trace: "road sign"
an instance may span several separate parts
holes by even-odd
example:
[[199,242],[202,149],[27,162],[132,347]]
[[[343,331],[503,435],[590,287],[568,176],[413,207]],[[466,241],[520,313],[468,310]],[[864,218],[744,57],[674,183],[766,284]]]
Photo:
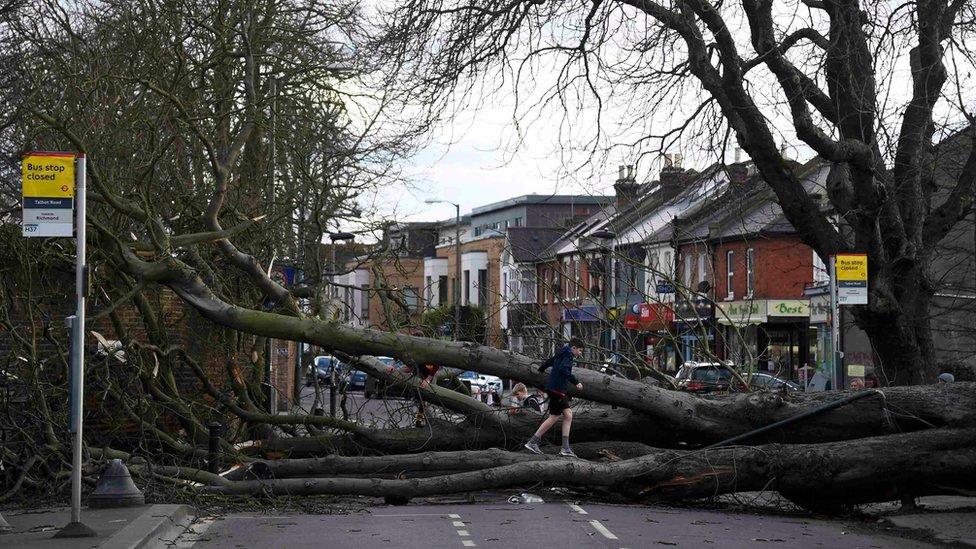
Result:
[[75,184],[75,154],[55,152],[31,152],[24,155],[22,161],[23,214],[22,235],[28,237],[73,237],[73,219]]
[[840,254],[835,256],[835,265],[837,292],[837,305],[866,305],[868,301],[868,267],[866,254]]

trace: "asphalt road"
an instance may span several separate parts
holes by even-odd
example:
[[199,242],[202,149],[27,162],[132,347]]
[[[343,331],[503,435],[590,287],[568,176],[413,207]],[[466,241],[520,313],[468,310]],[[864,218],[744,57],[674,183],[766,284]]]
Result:
[[911,540],[881,535],[837,521],[826,521],[786,516],[769,516],[729,512],[562,502],[517,505],[502,501],[494,504],[413,505],[372,507],[369,512],[346,515],[278,515],[236,514],[199,520],[192,530],[178,540],[174,547],[200,549],[286,547],[290,549],[309,548],[449,548],[480,547],[513,548],[598,548],[625,549],[674,546],[681,547],[749,548],[762,547],[859,548],[912,548],[933,546]]
[[[363,391],[348,391],[346,395],[345,407],[349,418],[366,425],[382,428],[397,426],[403,427],[412,425],[417,409],[416,401],[398,398],[365,398]],[[302,406],[305,410],[312,411],[315,406],[315,387],[304,387],[302,393]],[[321,386],[320,395],[318,406],[326,415],[330,409],[329,387]],[[342,418],[342,394],[337,394],[336,414]]]

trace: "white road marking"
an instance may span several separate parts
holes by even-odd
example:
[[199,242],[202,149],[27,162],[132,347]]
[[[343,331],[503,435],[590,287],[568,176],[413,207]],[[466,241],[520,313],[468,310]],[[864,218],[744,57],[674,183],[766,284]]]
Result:
[[466,524],[462,521],[454,521],[453,524],[454,527],[464,527],[465,525]]
[[459,536],[464,537],[469,537],[470,535],[470,533],[466,530],[458,530],[457,532]]
[[616,536],[597,520],[590,521],[591,526],[599,532],[606,538],[613,540],[619,539]]
[[476,545],[474,541],[468,540],[462,540],[462,545],[466,547],[475,547]]
[[582,515],[588,514],[587,511],[586,511],[579,506],[575,504],[569,503],[569,507],[579,514],[584,514]]

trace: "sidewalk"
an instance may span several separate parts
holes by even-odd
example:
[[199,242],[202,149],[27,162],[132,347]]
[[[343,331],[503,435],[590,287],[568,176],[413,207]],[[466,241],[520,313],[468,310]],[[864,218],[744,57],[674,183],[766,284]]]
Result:
[[869,514],[878,516],[880,523],[900,530],[912,532],[939,542],[957,546],[976,547],[976,497],[950,496],[930,496],[919,498],[917,511],[901,511],[892,505],[887,509],[870,509]]
[[82,509],[82,522],[97,532],[97,537],[65,539],[52,537],[70,521],[70,507],[24,510],[2,510],[4,517],[14,530],[6,534],[0,533],[0,547],[86,549],[95,547],[108,549],[164,547],[166,540],[174,540],[194,518],[193,508],[183,505],[146,505],[135,507],[108,509]]

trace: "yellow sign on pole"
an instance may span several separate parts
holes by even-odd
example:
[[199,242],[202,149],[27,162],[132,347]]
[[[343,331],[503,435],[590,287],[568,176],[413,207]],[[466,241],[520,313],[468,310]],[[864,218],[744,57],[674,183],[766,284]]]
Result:
[[837,301],[839,305],[864,305],[868,303],[868,262],[866,254],[837,254],[835,258],[835,271],[837,291]]
[[73,213],[75,185],[75,154],[56,152],[32,152],[24,154],[22,162],[23,216],[22,228],[24,237],[69,237],[73,235]]

